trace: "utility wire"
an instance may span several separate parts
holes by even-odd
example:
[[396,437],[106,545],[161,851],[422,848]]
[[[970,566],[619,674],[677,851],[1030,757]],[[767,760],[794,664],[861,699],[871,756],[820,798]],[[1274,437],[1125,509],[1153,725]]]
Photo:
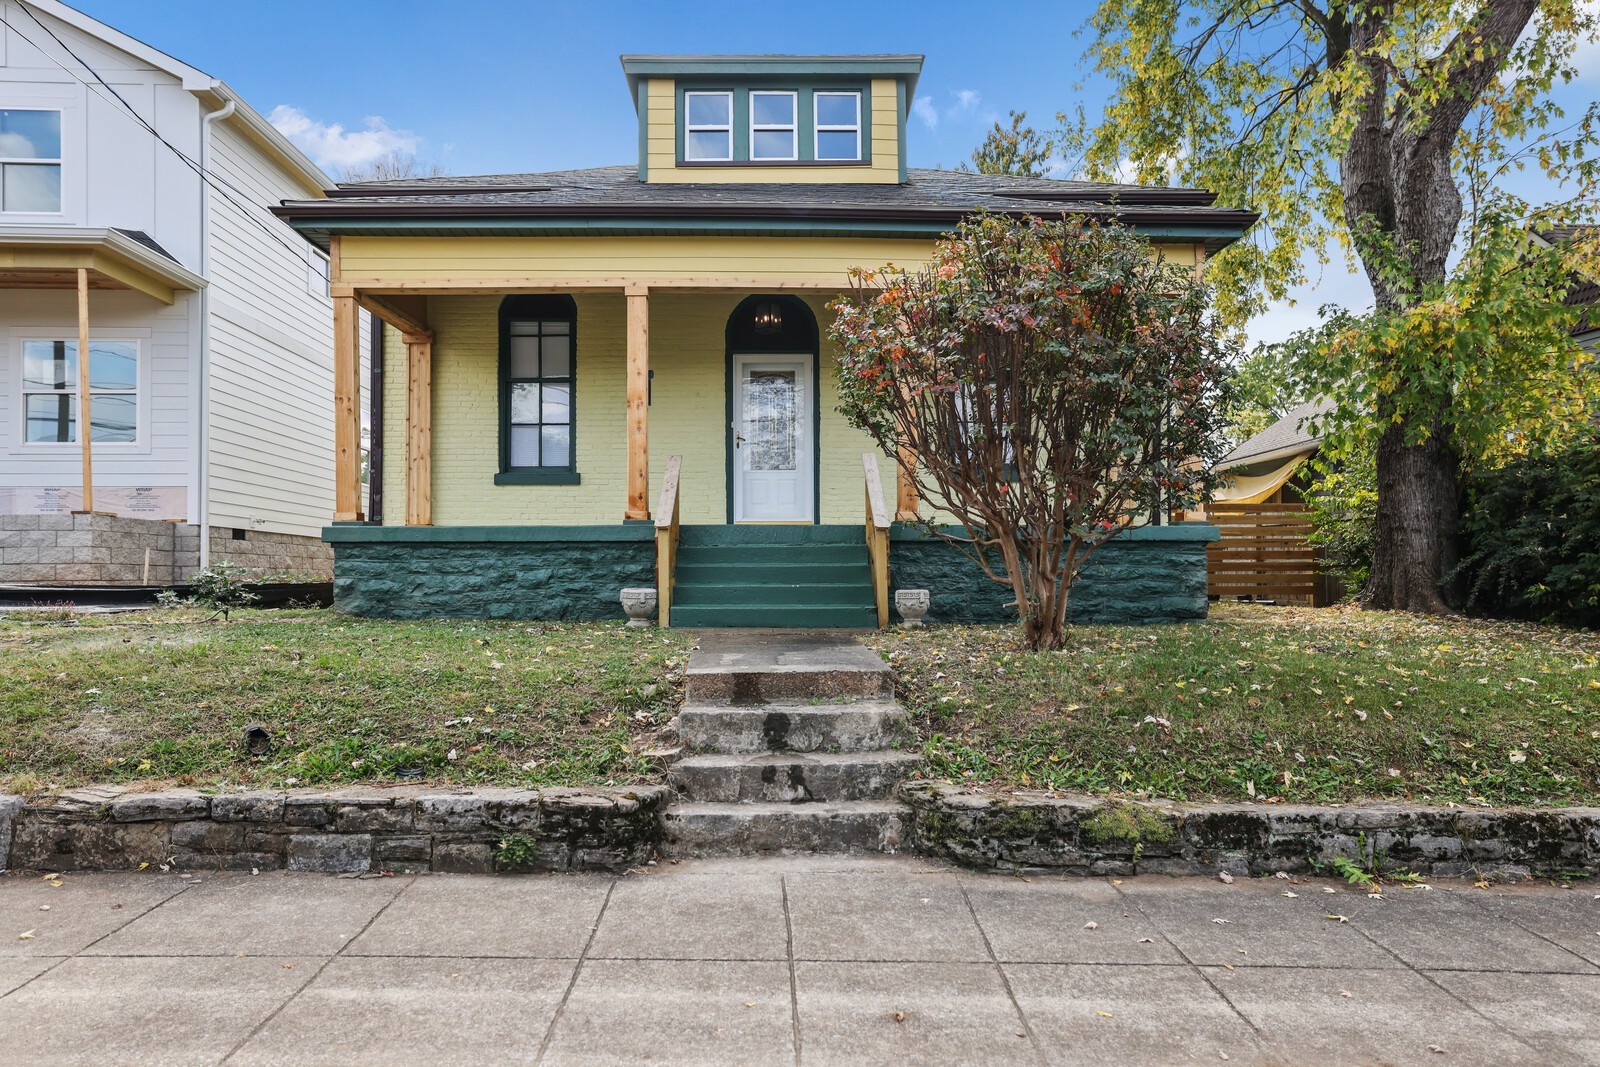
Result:
[[248,219],[292,255],[304,263],[308,262],[303,249],[293,246],[253,212],[261,207],[243,191],[225,179],[211,174],[195,160],[169,141],[87,62],[80,56],[47,25],[38,18],[27,3],[23,2],[18,6],[69,55],[94,77],[104,92],[83,78],[65,64],[49,56],[49,52],[0,15],[0,23],[6,26],[76,80],[108,102],[113,98],[129,116],[194,172],[208,186],[234,205]]

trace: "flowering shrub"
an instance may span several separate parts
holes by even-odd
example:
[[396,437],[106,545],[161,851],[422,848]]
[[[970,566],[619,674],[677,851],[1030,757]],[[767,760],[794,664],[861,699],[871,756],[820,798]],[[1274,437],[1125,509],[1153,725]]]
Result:
[[995,580],[1014,589],[1026,640],[1033,649],[1061,647],[1071,583],[1096,549],[1121,531],[1158,513],[1195,507],[1215,486],[1210,468],[1221,452],[1228,377],[1226,354],[1208,314],[1207,292],[1189,269],[1161,261],[1145,239],[1126,227],[1071,218],[1018,220],[984,215],[969,220],[937,245],[930,265],[913,273],[890,267],[852,272],[852,291],[834,303],[841,412],[887,453],[915,454],[914,478],[930,532],[962,548]]

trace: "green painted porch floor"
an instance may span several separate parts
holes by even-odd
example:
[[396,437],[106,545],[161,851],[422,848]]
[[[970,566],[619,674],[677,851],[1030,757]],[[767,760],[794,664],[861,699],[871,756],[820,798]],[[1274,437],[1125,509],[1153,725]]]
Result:
[[852,525],[721,525],[682,527],[670,620],[674,627],[765,627],[806,629],[829,628],[871,628],[876,622],[868,554],[861,527]]

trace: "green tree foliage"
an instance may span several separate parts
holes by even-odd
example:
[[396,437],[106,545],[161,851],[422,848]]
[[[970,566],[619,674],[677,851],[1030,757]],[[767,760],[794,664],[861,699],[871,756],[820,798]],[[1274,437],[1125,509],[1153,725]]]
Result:
[[972,168],[980,173],[1032,177],[1047,177],[1053,151],[1052,139],[1026,124],[1027,113],[1012,110],[1009,127],[997,121],[982,143],[972,154]]
[[1522,458],[1470,480],[1470,501],[1462,520],[1466,549],[1459,573],[1468,587],[1469,606],[1490,614],[1600,628],[1600,432],[1591,428],[1560,453]]
[[1071,582],[1102,544],[1155,510],[1193,508],[1211,491],[1228,388],[1228,358],[1208,308],[1208,293],[1192,274],[1155,256],[1147,240],[1126,227],[1077,219],[1021,220],[979,215],[937,244],[930,265],[913,273],[891,267],[853,273],[853,291],[834,303],[841,412],[889,455],[905,449],[919,457],[911,476],[925,505],[957,520],[960,530],[926,521],[929,532],[960,548],[1017,597],[1025,641],[1036,650],[1062,647]]
[[1223,313],[1236,322],[1285,294],[1307,256],[1321,257],[1330,237],[1358,257],[1375,294],[1374,341],[1346,345],[1364,353],[1359,388],[1332,392],[1347,425],[1359,414],[1378,427],[1375,448],[1379,505],[1368,601],[1374,606],[1446,611],[1442,580],[1452,567],[1460,491],[1460,448],[1477,447],[1482,410],[1463,412],[1454,384],[1515,407],[1524,378],[1505,361],[1458,370],[1446,362],[1472,342],[1469,332],[1434,318],[1430,327],[1457,335],[1462,343],[1403,343],[1418,308],[1445,309],[1446,266],[1463,233],[1493,231],[1486,210],[1501,200],[1503,177],[1520,169],[1534,169],[1577,200],[1592,196],[1600,170],[1593,155],[1600,104],[1573,119],[1551,97],[1552,86],[1575,77],[1574,48],[1597,29],[1594,9],[1575,0],[1195,0],[1103,0],[1090,21],[1090,59],[1115,90],[1101,122],[1080,114],[1064,134],[1092,176],[1108,177],[1131,165],[1142,181],[1179,181],[1216,190],[1224,202],[1261,211],[1261,225],[1210,265]]

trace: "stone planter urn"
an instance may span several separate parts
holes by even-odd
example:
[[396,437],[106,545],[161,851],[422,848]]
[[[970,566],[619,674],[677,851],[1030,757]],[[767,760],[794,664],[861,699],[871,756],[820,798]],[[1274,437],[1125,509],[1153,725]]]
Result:
[[911,628],[924,626],[924,619],[930,608],[930,591],[925,589],[899,589],[894,592],[894,605],[897,612],[901,617],[903,626]]
[[656,588],[636,587],[621,589],[620,602],[628,618],[628,627],[644,627],[652,625],[651,621],[657,610],[658,601]]

